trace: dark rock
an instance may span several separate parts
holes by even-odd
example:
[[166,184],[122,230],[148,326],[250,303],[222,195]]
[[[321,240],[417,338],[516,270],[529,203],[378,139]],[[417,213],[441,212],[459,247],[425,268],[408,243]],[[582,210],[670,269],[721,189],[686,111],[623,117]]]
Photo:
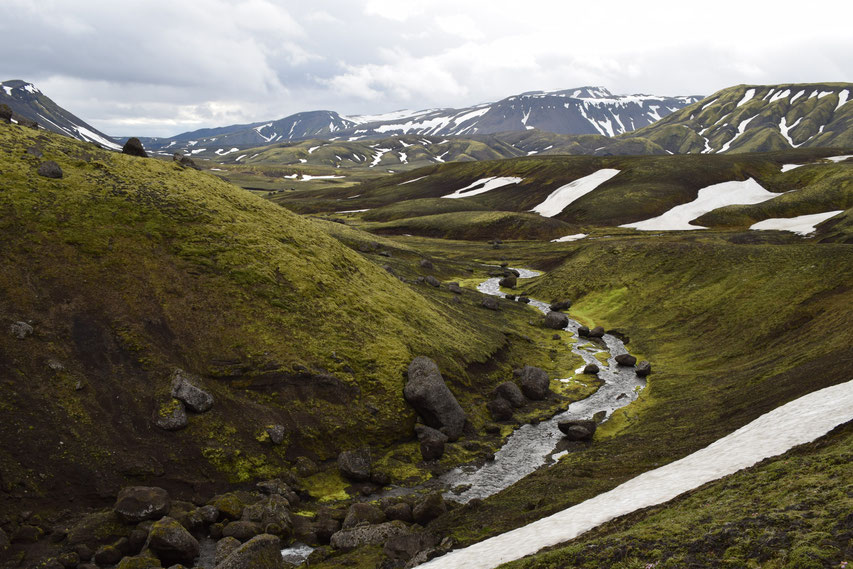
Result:
[[389,258],[392,256],[390,252],[386,250],[382,250],[384,251],[379,251],[379,255],[384,257]]
[[636,357],[629,354],[622,354],[615,356],[615,360],[619,365],[626,366],[631,366],[635,365],[637,361]]
[[540,368],[528,365],[522,368],[520,379],[522,392],[528,399],[535,400],[541,400],[546,398],[550,393],[550,383],[546,372]]
[[584,367],[583,372],[585,374],[598,374],[600,370],[599,369],[598,365],[594,364],[588,364]]
[[159,559],[167,563],[183,563],[192,564],[199,553],[199,543],[176,519],[168,517],[164,517],[152,525],[149,535],[147,546],[157,555]]
[[498,434],[502,431],[500,426],[493,423],[488,423],[484,428],[485,432],[488,434]]
[[452,441],[456,441],[461,435],[467,417],[455,397],[446,385],[437,366],[433,360],[423,356],[417,356],[410,364],[408,370],[408,379],[404,388],[404,398],[418,413],[428,426],[441,430]]
[[132,136],[125,144],[122,150],[122,153],[125,154],[138,157],[147,158],[148,156],[142,144],[138,138]]
[[284,441],[287,433],[286,428],[282,425],[273,425],[266,428],[266,431],[269,436],[272,443],[276,445],[281,445]]
[[24,339],[33,334],[34,329],[31,325],[27,323],[22,321],[18,321],[10,325],[9,329],[9,333],[13,336],[18,339]]
[[368,448],[341,452],[337,460],[337,464],[342,475],[350,480],[359,481],[368,481],[370,478],[372,462],[370,452]]
[[268,534],[262,534],[253,538],[235,549],[220,563],[216,565],[216,569],[284,569],[285,566],[281,556],[281,542],[278,537]]
[[128,546],[131,553],[136,553],[142,550],[147,539],[148,535],[148,531],[140,528],[135,528],[130,533],[128,537]]
[[411,534],[395,536],[388,539],[384,544],[383,551],[387,557],[394,561],[403,562],[410,560],[421,551],[435,547],[437,540],[434,536],[428,533],[419,533],[417,534]]
[[32,525],[25,524],[18,527],[12,534],[11,539],[12,543],[35,543],[44,536],[44,532],[40,527]]
[[123,536],[112,545],[117,548],[124,556],[129,555],[132,553],[130,545],[129,539]]
[[567,300],[557,301],[551,303],[550,308],[551,311],[556,311],[565,310],[571,307],[571,301]]
[[601,424],[606,419],[607,415],[607,411],[605,410],[600,410],[593,415],[593,420],[594,420],[596,424]]
[[54,179],[61,179],[63,176],[63,172],[60,166],[54,161],[46,161],[39,165],[37,170],[37,174],[43,177]]
[[514,288],[517,284],[517,277],[514,275],[509,275],[499,280],[499,286],[509,288]]
[[377,506],[369,503],[357,502],[350,506],[342,525],[342,529],[348,529],[360,525],[370,525],[382,523],[386,521],[385,513]]
[[[91,560],[94,554],[91,548],[85,544],[78,544],[73,547],[73,551],[77,554],[82,564]],[[146,533],[146,539],[147,537],[147,531]],[[140,547],[141,550],[141,544]]]
[[32,128],[30,129],[38,130],[39,126],[37,122],[28,118],[22,116],[18,116],[16,120],[17,120],[19,125],[23,127]]
[[510,420],[513,415],[513,409],[510,403],[502,397],[499,396],[488,402],[486,406],[493,419],[497,421],[503,421]]
[[428,269],[432,269],[433,267],[433,263],[427,259],[421,259],[419,263],[420,267],[423,268]]
[[635,371],[637,375],[643,377],[648,375],[652,372],[650,362],[643,360],[638,363]]
[[577,333],[579,337],[589,337],[590,335],[590,329],[586,326],[581,325],[578,329]]
[[130,556],[123,557],[116,566],[115,569],[148,569],[161,567],[161,561],[149,553],[148,555]]
[[497,298],[493,296],[485,296],[481,302],[481,306],[490,310],[495,310],[495,311],[499,310],[499,303]]
[[387,507],[384,511],[386,518],[391,521],[398,520],[403,522],[410,523],[413,521],[412,510],[411,506],[405,502],[398,502]]
[[394,269],[391,265],[385,264],[387,265],[383,265],[383,269],[387,271],[388,273],[392,275],[396,275],[396,271]]
[[341,522],[335,519],[328,514],[328,512],[320,512],[314,522],[314,529],[318,542],[322,544],[326,544],[330,543],[331,537],[341,529]]
[[85,544],[93,549],[96,545],[111,543],[120,538],[127,536],[130,532],[130,528],[124,524],[114,511],[98,512],[86,515],[69,529],[67,541],[70,546]]
[[521,303],[528,304],[530,303],[530,299],[526,296],[519,296],[517,300],[517,301]]
[[516,295],[512,294],[506,294],[504,298],[505,298],[508,300],[515,301],[516,299]]
[[562,337],[558,334],[553,334],[552,336],[552,340],[560,340],[561,338]]
[[13,112],[11,108],[6,104],[0,104],[0,121],[7,122],[5,123],[10,123],[13,116]]
[[440,287],[440,281],[433,276],[431,275],[425,278],[425,282],[429,285],[435,287]]
[[[252,521],[241,521],[229,522],[223,529],[222,533],[223,537],[232,537],[242,542],[247,542],[252,538],[265,532],[260,524]],[[245,509],[248,510],[249,506]]]
[[604,327],[600,326],[595,326],[589,333],[589,337],[594,338],[602,338],[605,333]]
[[94,554],[93,559],[98,566],[114,565],[122,559],[123,555],[117,548],[111,545],[105,545],[98,548]]
[[57,561],[66,569],[73,569],[77,567],[80,563],[80,557],[76,552],[70,551],[63,553],[57,557]]
[[135,486],[123,488],[119,492],[113,509],[118,517],[127,523],[133,524],[148,520],[153,520],[161,518],[169,512],[171,507],[171,501],[167,491],[158,487]]
[[228,493],[215,496],[207,503],[216,508],[220,513],[220,519],[225,518],[232,520],[237,520],[241,518],[245,505],[241,499],[233,493]]
[[392,537],[405,534],[410,533],[409,528],[403,522],[397,521],[392,521],[374,525],[360,526],[348,529],[343,529],[335,533],[331,538],[330,543],[332,547],[345,551],[349,551],[356,548],[367,545],[380,545]]
[[188,424],[188,420],[185,407],[182,401],[173,398],[159,405],[155,410],[153,419],[156,426],[167,431],[175,431],[185,428]]
[[513,407],[518,408],[523,406],[526,402],[524,395],[516,383],[508,381],[498,385],[495,389],[495,393],[510,403]]
[[420,443],[420,448],[423,459],[427,461],[440,459],[445,449],[445,445],[448,441],[448,436],[436,429],[425,425],[416,425],[415,430]]
[[[279,478],[258,482],[255,487],[263,493],[267,495],[280,495],[287,499],[291,506],[295,501],[299,501],[298,497],[287,483]],[[303,459],[308,457],[299,457]]]
[[43,153],[41,149],[35,146],[31,146],[27,148],[25,152],[29,155],[37,158],[41,158],[43,155]]
[[216,543],[215,556],[215,565],[219,564],[241,545],[241,542],[237,539],[233,537],[224,537]]
[[187,156],[180,153],[174,153],[173,160],[181,166],[185,168],[187,167],[195,169],[200,171],[200,169],[194,161],[193,159]]
[[433,492],[415,504],[412,512],[414,521],[422,525],[425,525],[439,516],[447,512],[447,507],[441,492]]
[[8,536],[4,530],[0,527],[0,553],[4,552],[11,546],[11,542]]
[[203,413],[211,409],[214,403],[214,397],[194,384],[201,382],[199,377],[188,373],[180,369],[175,369],[172,375],[171,386],[171,393],[173,397],[181,401],[191,410],[198,413]]
[[462,294],[462,290],[458,282],[450,282],[446,284],[449,291],[455,294]]
[[557,329],[555,330],[564,329],[568,325],[569,321],[567,316],[563,313],[554,311],[550,311],[544,318],[544,326],[551,329]]
[[565,434],[567,439],[574,441],[591,440],[595,432],[597,426],[595,420],[569,420],[557,422],[559,430]]

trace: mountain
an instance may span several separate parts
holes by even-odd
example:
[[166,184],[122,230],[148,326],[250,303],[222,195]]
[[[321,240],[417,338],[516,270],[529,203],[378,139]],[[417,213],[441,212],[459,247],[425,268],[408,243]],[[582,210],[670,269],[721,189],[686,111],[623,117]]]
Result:
[[10,80],[0,83],[0,104],[7,104],[16,115],[36,122],[40,126],[52,132],[65,135],[82,141],[96,143],[110,149],[120,150],[121,146],[109,136],[99,131],[71,113],[58,105],[33,85],[21,80]]
[[506,98],[497,102],[456,109],[451,108],[414,111],[400,111],[377,115],[342,116],[332,111],[316,111],[296,114],[276,121],[246,125],[242,128],[231,127],[186,133],[170,138],[142,139],[147,149],[157,151],[212,152],[222,154],[252,147],[311,138],[352,141],[385,138],[395,135],[438,136],[471,136],[536,129],[559,134],[582,134],[614,136],[649,125],[667,115],[701,99],[697,96],[671,97],[648,95],[613,95],[603,87],[583,87],[569,90],[529,92]]
[[701,101],[673,113],[652,125],[624,136],[629,139],[644,139],[672,153],[760,152],[804,147],[848,147],[853,145],[853,104],[849,104],[853,83],[813,83],[809,84],[741,85],[722,90]]

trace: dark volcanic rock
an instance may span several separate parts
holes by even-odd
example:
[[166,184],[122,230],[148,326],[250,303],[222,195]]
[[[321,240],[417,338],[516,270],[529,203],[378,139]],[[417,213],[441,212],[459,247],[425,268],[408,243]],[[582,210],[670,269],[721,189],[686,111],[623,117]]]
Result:
[[514,288],[517,284],[517,277],[514,275],[509,275],[499,280],[499,286],[509,288]]
[[599,367],[595,364],[588,364],[584,367],[583,372],[585,374],[598,374],[600,370],[599,371]]
[[562,301],[556,301],[551,303],[550,308],[551,311],[557,311],[569,309],[571,305],[571,301],[567,300]]
[[393,521],[375,525],[361,526],[349,529],[341,530],[331,536],[330,542],[332,547],[345,551],[349,551],[358,547],[369,545],[381,545],[391,537],[411,533],[405,523],[398,521]]
[[427,284],[434,287],[440,287],[440,281],[434,277],[434,276],[430,275],[425,278],[426,285]]
[[165,517],[153,524],[149,533],[147,546],[157,555],[159,559],[167,563],[183,563],[190,566],[199,553],[199,543],[176,519]]
[[378,507],[372,504],[362,502],[358,502],[351,505],[348,510],[342,525],[343,529],[348,529],[359,525],[368,524],[378,524],[386,521],[385,513]]
[[180,153],[175,153],[173,156],[173,160],[183,167],[187,167],[195,169],[200,171],[200,169],[194,161],[193,159],[187,156]]
[[388,520],[397,520],[409,523],[413,521],[411,506],[405,502],[398,502],[387,507],[384,511],[385,515]]
[[435,362],[425,356],[417,356],[410,364],[408,370],[408,379],[404,389],[404,396],[406,400],[418,413],[428,426],[438,429],[447,435],[451,441],[455,441],[461,436],[466,417],[465,413],[452,393],[446,385]]
[[388,539],[384,545],[383,551],[390,559],[402,562],[412,559],[415,555],[424,550],[433,548],[437,543],[437,539],[432,535],[428,533],[419,533],[396,536]]
[[5,123],[10,123],[13,116],[13,112],[11,108],[6,104],[0,104],[0,121],[7,122]]
[[545,316],[544,321],[544,326],[551,329],[564,329],[568,325],[569,321],[568,317],[564,314],[560,312],[552,311]]
[[524,296],[520,296],[519,298],[518,296],[518,302],[526,304],[528,304],[530,303],[530,299],[528,297]]
[[445,449],[445,445],[448,441],[448,436],[436,429],[425,425],[416,425],[415,430],[420,443],[420,448],[423,459],[427,461],[441,458]]
[[287,433],[286,428],[282,425],[272,425],[266,428],[266,431],[269,436],[272,443],[276,445],[281,445],[284,441],[285,437]]
[[214,403],[214,399],[212,395],[194,385],[201,382],[199,377],[188,373],[180,369],[175,369],[172,375],[171,388],[171,395],[181,401],[191,410],[198,413],[203,413],[211,409]]
[[637,361],[636,357],[629,354],[622,354],[615,356],[615,360],[619,365],[626,366],[631,366],[635,365]]
[[564,433],[569,440],[575,441],[588,440],[592,439],[597,426],[595,420],[570,420],[568,421],[559,421],[558,426],[559,430]]
[[503,421],[511,419],[513,415],[513,409],[510,403],[502,397],[499,396],[487,403],[487,408],[494,420],[499,421]]
[[119,562],[124,555],[115,547],[111,545],[106,545],[98,548],[93,556],[93,560],[100,566],[113,565]]
[[550,387],[548,377],[546,372],[540,368],[528,365],[522,368],[520,377],[521,389],[525,396],[532,400],[541,400],[546,398],[550,392]]
[[9,333],[18,339],[24,339],[33,334],[34,330],[32,326],[24,321],[19,321],[14,323],[9,326]]
[[127,141],[122,149],[122,153],[133,156],[147,158],[148,156],[142,144],[138,138],[132,137]]
[[488,296],[483,298],[481,302],[481,306],[490,310],[499,310],[499,304],[497,298],[493,296]]
[[370,478],[372,462],[369,449],[363,448],[361,449],[341,452],[337,459],[337,463],[341,473],[348,479],[356,481],[368,481]]
[[223,561],[234,551],[241,545],[241,542],[235,538],[231,537],[224,537],[216,543],[215,556],[215,564],[218,565]]
[[39,165],[37,170],[37,174],[43,177],[54,179],[61,179],[63,176],[63,172],[60,166],[54,161],[46,161]]
[[441,492],[432,492],[416,504],[413,509],[413,518],[415,522],[424,525],[446,512],[448,510]]
[[605,333],[604,327],[600,326],[595,326],[589,333],[589,337],[596,338],[602,338]]
[[638,363],[635,371],[637,375],[643,377],[648,375],[652,372],[650,362],[643,360]]
[[449,291],[455,294],[462,294],[462,290],[458,282],[450,282],[446,284]]
[[148,520],[158,520],[169,512],[171,505],[171,501],[167,491],[162,488],[156,487],[135,486],[123,488],[118,494],[116,502],[113,508],[117,516],[127,523],[133,524]]
[[432,269],[433,267],[433,263],[427,259],[421,259],[418,265],[422,268],[428,269]]
[[495,393],[510,403],[513,407],[518,408],[523,406],[526,402],[524,395],[516,383],[508,381],[498,385],[495,389]]
[[590,335],[590,329],[586,326],[581,325],[578,329],[577,333],[579,337],[589,337]]
[[281,543],[278,537],[268,534],[261,534],[233,550],[221,563],[217,564],[215,569],[284,569],[285,566],[281,556]]
[[223,529],[222,533],[223,537],[233,537],[241,542],[245,542],[262,533],[264,533],[260,524],[253,521],[245,521],[241,520],[228,523]]
[[154,422],[158,427],[168,431],[173,431],[185,428],[188,424],[188,420],[184,404],[180,400],[172,399],[156,407],[154,414]]

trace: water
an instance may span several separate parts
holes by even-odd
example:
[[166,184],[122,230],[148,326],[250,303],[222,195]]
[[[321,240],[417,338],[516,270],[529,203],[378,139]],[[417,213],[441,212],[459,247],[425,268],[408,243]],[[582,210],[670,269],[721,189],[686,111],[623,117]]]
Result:
[[306,562],[311,553],[314,551],[314,548],[302,543],[296,542],[281,551],[282,559],[286,562],[298,566]]

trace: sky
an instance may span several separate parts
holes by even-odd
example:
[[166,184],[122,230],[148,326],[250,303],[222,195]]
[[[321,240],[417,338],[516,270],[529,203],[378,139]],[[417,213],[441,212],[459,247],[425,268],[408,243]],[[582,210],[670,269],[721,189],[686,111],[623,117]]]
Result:
[[179,0],[0,0],[0,80],[21,79],[32,82],[55,102],[102,131],[113,136],[168,136],[200,128],[278,119],[302,111],[326,109],[349,115],[382,113],[402,109],[457,108],[500,99],[526,91],[565,89],[589,85],[604,86],[615,94],[707,95],[731,85],[853,81],[853,2],[832,0],[786,1],[716,0],[712,2],[658,1],[434,0]]

